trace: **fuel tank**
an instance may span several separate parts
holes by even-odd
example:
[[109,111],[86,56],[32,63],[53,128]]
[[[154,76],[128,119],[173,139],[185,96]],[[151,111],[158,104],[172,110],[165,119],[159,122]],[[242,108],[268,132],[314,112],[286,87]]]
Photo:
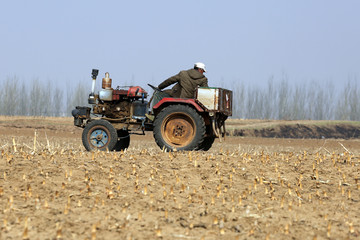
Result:
[[148,103],[147,101],[143,101],[137,100],[132,103],[132,115],[136,117],[144,117],[145,115],[148,111]]

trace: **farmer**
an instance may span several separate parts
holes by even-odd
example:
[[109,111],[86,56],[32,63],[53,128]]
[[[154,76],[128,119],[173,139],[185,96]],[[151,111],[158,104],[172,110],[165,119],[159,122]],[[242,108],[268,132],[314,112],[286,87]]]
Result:
[[203,75],[206,71],[205,64],[201,63],[202,62],[198,62],[194,64],[194,68],[192,69],[181,71],[178,74],[171,77],[164,81],[160,84],[158,86],[159,89],[163,89],[171,85],[177,83],[170,89],[164,91],[172,97],[179,98],[195,98],[195,91],[197,86],[204,87],[208,87],[208,79]]

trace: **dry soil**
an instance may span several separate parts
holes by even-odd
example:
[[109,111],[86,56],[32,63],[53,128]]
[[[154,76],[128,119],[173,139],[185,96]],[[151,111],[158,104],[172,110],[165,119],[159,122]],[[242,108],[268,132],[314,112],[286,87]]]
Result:
[[[280,134],[277,138],[245,137],[228,137],[221,143],[217,140],[208,152],[162,152],[156,145],[151,133],[131,136],[130,148],[124,152],[86,152],[81,142],[81,129],[74,127],[71,118],[46,118],[0,117],[0,239],[360,239],[360,142],[358,138],[328,138],[304,139],[283,138]],[[280,122],[270,122],[275,131],[282,128]],[[253,126],[261,131],[261,126]],[[240,125],[246,122],[239,120]]]

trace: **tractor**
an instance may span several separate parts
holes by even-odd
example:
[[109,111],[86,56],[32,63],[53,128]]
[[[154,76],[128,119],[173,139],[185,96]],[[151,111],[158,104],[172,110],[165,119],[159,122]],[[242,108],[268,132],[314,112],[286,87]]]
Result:
[[129,147],[130,141],[130,134],[136,134],[145,135],[145,131],[153,131],[154,140],[160,148],[167,151],[184,151],[201,150],[206,151],[210,149],[216,137],[223,141],[226,133],[225,120],[232,115],[232,91],[221,88],[205,87],[196,88],[196,93],[193,99],[171,98],[161,90],[149,84],[154,91],[151,99],[147,102],[148,93],[141,86],[120,87],[112,88],[112,80],[107,72],[102,80],[102,89],[95,95],[95,85],[99,70],[92,69],[92,88],[87,102],[93,107],[77,106],[72,112],[75,126],[83,128],[82,141],[85,148],[89,151],[97,150],[106,151],[120,151]]

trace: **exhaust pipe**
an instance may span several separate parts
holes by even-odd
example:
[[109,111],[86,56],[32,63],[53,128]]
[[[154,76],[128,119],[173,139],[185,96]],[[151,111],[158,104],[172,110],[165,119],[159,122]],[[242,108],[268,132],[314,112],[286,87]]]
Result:
[[90,95],[89,93],[88,103],[91,104],[96,104],[95,95],[95,87],[96,79],[98,75],[98,71],[100,70],[96,69],[92,69],[92,87]]

